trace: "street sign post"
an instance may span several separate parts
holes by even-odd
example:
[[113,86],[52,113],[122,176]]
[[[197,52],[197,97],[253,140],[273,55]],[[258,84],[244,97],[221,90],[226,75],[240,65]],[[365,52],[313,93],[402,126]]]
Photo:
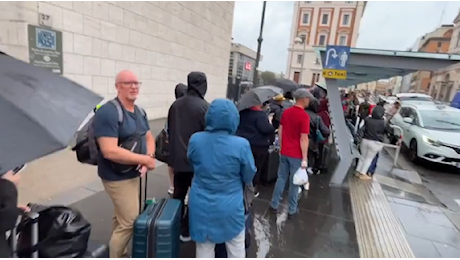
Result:
[[326,57],[324,62],[323,71],[323,77],[333,79],[347,79],[347,66],[350,55],[350,47],[346,46],[340,46],[326,45]]

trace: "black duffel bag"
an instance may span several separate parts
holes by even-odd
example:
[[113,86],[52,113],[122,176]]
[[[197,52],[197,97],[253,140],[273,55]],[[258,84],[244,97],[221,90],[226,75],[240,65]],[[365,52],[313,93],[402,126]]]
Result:
[[33,251],[38,251],[39,258],[79,258],[84,257],[87,250],[87,246],[91,231],[91,225],[82,215],[78,210],[63,206],[46,206],[30,204],[31,210],[39,214],[38,222],[39,238],[37,245],[31,246],[31,232],[32,220],[27,218],[22,220],[17,229],[19,234],[18,245],[18,257],[23,258],[30,258]]

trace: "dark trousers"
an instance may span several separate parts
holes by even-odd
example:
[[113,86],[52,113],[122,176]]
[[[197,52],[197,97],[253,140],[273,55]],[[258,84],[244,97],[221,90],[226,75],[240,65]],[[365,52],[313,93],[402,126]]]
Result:
[[377,154],[374,158],[368,170],[368,172],[371,176],[372,175],[375,173],[377,167],[377,163],[379,158],[379,153],[377,153]]
[[257,188],[258,185],[260,185],[260,180],[264,167],[265,164],[268,159],[269,154],[268,149],[268,145],[267,147],[261,146],[252,146],[251,148],[255,162],[255,165],[257,169],[257,171],[254,177],[253,181],[253,185]]
[[324,151],[323,153],[324,147],[324,143],[319,143],[318,146],[318,154],[316,159],[314,163],[314,168],[320,170],[325,168],[325,165],[323,165],[325,159],[324,156]]
[[183,216],[181,222],[181,235],[188,237],[189,235],[189,222],[188,211],[185,206],[184,201],[187,194],[188,190],[191,186],[192,181],[193,177],[193,172],[174,172],[174,191],[173,198],[182,201],[182,210]]

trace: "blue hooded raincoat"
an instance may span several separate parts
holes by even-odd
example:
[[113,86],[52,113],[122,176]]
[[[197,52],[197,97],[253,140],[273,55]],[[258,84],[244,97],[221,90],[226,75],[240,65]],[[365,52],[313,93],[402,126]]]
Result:
[[234,238],[244,230],[245,226],[243,195],[243,188],[245,184],[251,184],[256,171],[255,165],[249,142],[245,139],[235,135],[239,122],[239,114],[234,104],[226,99],[216,99],[211,104],[205,117],[206,123],[205,131],[196,133],[190,138],[187,155],[193,168],[194,176],[189,196],[189,209],[190,231],[191,237],[195,242],[202,243],[209,241],[216,244],[226,242]]

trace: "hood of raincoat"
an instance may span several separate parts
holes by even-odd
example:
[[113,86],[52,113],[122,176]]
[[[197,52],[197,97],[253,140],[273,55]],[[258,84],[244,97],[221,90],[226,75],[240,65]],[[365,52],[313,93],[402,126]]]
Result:
[[185,84],[180,83],[176,86],[175,91],[175,95],[176,99],[177,99],[186,95],[187,91],[187,87],[188,88]]
[[230,134],[235,134],[238,128],[240,120],[238,111],[235,105],[230,100],[226,99],[215,99],[210,105],[205,117],[206,122],[206,126],[205,130],[211,132],[224,131]]
[[207,78],[204,72],[192,72],[188,74],[187,81],[188,86],[187,93],[193,95],[197,95],[202,98],[204,99],[204,97],[207,91]]
[[314,97],[318,99],[322,99],[326,97],[327,95],[327,90],[323,88],[318,85],[317,85],[311,89],[311,92]]
[[318,110],[318,112],[322,112],[324,111],[328,112],[328,100],[326,99],[321,99],[320,102]]
[[319,111],[319,101],[316,99],[310,99],[309,106],[305,109],[311,111],[315,113],[318,113]]
[[381,106],[376,106],[372,111],[372,118],[377,119],[383,119],[384,113],[385,113],[385,109]]

